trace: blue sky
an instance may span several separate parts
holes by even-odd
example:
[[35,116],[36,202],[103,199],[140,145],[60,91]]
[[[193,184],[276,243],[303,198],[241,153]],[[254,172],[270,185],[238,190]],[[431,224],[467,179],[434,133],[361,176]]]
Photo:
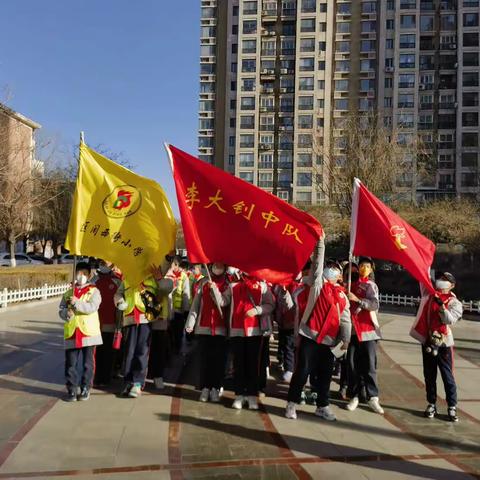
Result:
[[165,189],[177,213],[174,188],[163,145],[164,140],[196,155],[197,109],[198,102],[200,0],[128,0],[45,0],[2,0],[2,27],[0,31],[0,101],[7,100],[9,106],[41,124],[43,136],[55,138],[62,150],[71,151],[80,131],[84,129],[86,142],[91,145],[103,144],[112,151],[119,152],[134,165],[137,173],[156,179]]

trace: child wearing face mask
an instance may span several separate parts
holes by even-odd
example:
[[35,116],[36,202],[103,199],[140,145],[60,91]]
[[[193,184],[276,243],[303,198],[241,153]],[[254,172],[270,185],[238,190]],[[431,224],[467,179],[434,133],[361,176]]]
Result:
[[422,298],[416,319],[410,332],[411,336],[422,344],[423,367],[427,400],[428,404],[424,414],[427,418],[434,418],[437,413],[436,401],[437,397],[436,382],[438,369],[440,371],[444,386],[448,408],[447,412],[450,421],[458,422],[457,407],[457,390],[453,370],[453,349],[454,341],[451,326],[461,319],[463,312],[463,306],[452,291],[456,282],[454,276],[448,272],[442,272],[435,282],[435,295],[430,294],[425,287],[421,285]]
[[[95,346],[102,344],[102,338],[99,319],[98,310],[102,300],[99,290],[90,282],[91,276],[91,270],[89,264],[81,262],[76,265],[76,280],[74,286],[65,293],[61,301],[59,309],[59,315],[65,322],[64,328],[65,350],[65,372],[67,393],[66,401],[70,402],[77,401],[85,401],[89,399],[91,387],[94,375],[94,360]],[[80,386],[80,394],[77,393]]]
[[205,402],[220,402],[220,392],[223,382],[226,352],[227,321],[228,315],[227,305],[222,295],[228,288],[229,284],[226,274],[226,266],[222,263],[215,263],[210,266],[211,280],[205,276],[199,281],[195,296],[186,323],[186,329],[187,333],[195,332],[199,342],[200,374],[200,385],[201,393],[198,401]]
[[379,307],[379,294],[378,287],[372,279],[374,266],[373,259],[364,257],[359,260],[358,266],[352,263],[351,284],[351,290],[349,294],[351,318],[353,329],[347,354],[348,374],[348,384],[347,395],[350,399],[346,409],[353,412],[358,406],[361,386],[364,385],[369,407],[376,413],[383,414],[384,411],[379,402],[379,393],[376,368],[377,364],[377,342],[381,337],[380,328],[377,318],[377,314]]
[[339,264],[333,261],[327,263],[323,269],[325,248],[324,241],[323,235],[316,247],[312,266],[314,282],[310,290],[307,305],[299,327],[300,341],[298,356],[298,362],[290,384],[285,416],[291,419],[297,419],[296,404],[300,402],[301,393],[310,374],[315,378],[315,388],[317,392],[317,407],[315,414],[321,418],[330,421],[336,420],[336,416],[329,407],[329,392],[334,363],[334,356],[330,349],[342,341],[342,349],[347,350],[350,339],[351,324],[348,298],[338,281],[341,277],[341,268]]

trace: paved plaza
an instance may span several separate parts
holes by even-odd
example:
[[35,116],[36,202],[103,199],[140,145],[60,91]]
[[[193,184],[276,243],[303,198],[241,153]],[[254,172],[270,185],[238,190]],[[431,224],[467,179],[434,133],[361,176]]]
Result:
[[313,416],[314,407],[307,405],[298,408],[298,421],[284,419],[284,411],[287,385],[270,380],[267,393],[258,412],[231,410],[232,393],[226,391],[221,404],[203,404],[197,401],[198,393],[193,387],[198,364],[193,346],[188,355],[173,358],[168,373],[168,387],[159,395],[148,386],[142,397],[136,400],[115,397],[115,391],[94,390],[88,402],[67,403],[63,401],[63,354],[62,323],[57,317],[57,303],[51,302],[0,312],[0,478],[123,479],[340,479],[403,479],[407,478],[454,479],[480,478],[480,322],[464,320],[456,326],[455,371],[459,389],[459,424],[446,421],[446,406],[443,399],[439,406],[440,416],[432,421],[422,417],[425,404],[420,347],[407,335],[413,319],[411,315],[382,313],[380,317],[384,335],[379,352],[379,380],[385,416],[378,416],[362,405],[354,412],[345,411],[345,402],[338,399],[338,385],[332,382],[333,407],[338,420],[329,424]]

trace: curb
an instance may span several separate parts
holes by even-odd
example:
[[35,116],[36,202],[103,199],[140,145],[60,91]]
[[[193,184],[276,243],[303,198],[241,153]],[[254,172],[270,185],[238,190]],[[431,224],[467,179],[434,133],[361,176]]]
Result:
[[46,300],[36,300],[24,302],[3,308],[0,307],[0,318],[4,313],[18,311],[20,310],[32,308],[53,303],[58,303],[58,299],[62,296],[60,294],[58,297],[54,297]]

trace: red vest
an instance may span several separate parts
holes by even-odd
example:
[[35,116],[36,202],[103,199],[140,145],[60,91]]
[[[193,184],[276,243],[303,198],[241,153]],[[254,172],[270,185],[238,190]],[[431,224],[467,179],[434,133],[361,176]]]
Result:
[[[221,328],[225,330],[226,324],[227,308],[222,309],[223,316],[221,316],[218,308],[212,297],[209,285],[206,281],[202,288],[202,308],[200,315],[199,327],[211,329],[212,335],[216,335],[216,329]],[[213,280],[222,294],[227,289],[229,284],[223,276],[220,280]]]
[[[418,321],[414,329],[421,336],[426,339],[430,337],[431,332],[436,331],[444,335],[448,335],[448,330],[447,326],[441,322],[439,310],[440,310],[440,306],[432,299],[435,298],[431,295],[426,302],[422,311],[419,316]],[[438,295],[446,306],[451,299],[457,297],[451,292],[445,294],[437,292]]]
[[98,312],[99,313],[100,325],[115,325],[116,310],[114,302],[114,296],[119,286],[120,280],[116,275],[106,274],[99,273],[95,285],[100,292],[102,299]]
[[244,279],[232,286],[232,300],[233,306],[232,317],[232,321],[231,325],[232,329],[244,329],[245,336],[249,336],[248,332],[259,327],[259,316],[249,317],[246,314],[248,311],[256,306],[260,306],[262,301],[262,286],[260,282],[248,279]]
[[334,285],[328,282],[325,282],[318,297],[311,315],[308,321],[308,326],[313,334],[317,335],[316,341],[319,345],[327,336],[334,340],[337,336],[340,325],[340,316],[347,304],[346,298],[340,293],[344,291],[344,288],[337,284]]
[[[355,332],[360,342],[375,339],[370,337],[379,338],[375,333],[378,326],[373,323],[372,314],[369,310],[359,309],[359,303],[352,301],[350,305],[351,317]],[[368,278],[364,278],[352,283],[351,287],[351,291],[361,300],[365,298],[369,280]]]

